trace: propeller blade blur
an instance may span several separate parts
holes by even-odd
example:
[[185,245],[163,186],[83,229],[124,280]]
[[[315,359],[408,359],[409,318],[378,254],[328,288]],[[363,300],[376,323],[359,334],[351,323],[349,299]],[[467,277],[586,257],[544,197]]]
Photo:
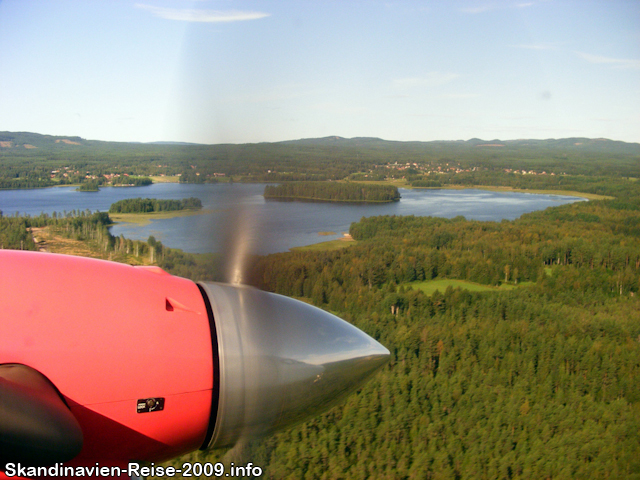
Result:
[[199,283],[203,293],[209,300],[217,341],[218,364],[216,368],[217,411],[212,411],[212,426],[205,448],[217,448],[234,445],[240,448],[249,440],[291,426],[328,409],[358,387],[369,376],[389,360],[389,351],[369,336],[336,316],[303,302],[249,287],[252,268],[258,254],[270,251],[266,219],[260,217],[255,205],[265,200],[262,196],[250,197],[234,195],[231,188],[229,205],[216,232],[223,237],[220,269],[215,277],[225,283]]
[[269,248],[266,243],[264,219],[260,218],[259,212],[254,207],[255,203],[264,201],[262,195],[255,198],[241,195],[231,191],[229,205],[222,216],[221,224],[216,226],[222,237],[220,270],[216,276],[223,282],[235,285],[248,284],[249,276],[253,262],[253,257]]

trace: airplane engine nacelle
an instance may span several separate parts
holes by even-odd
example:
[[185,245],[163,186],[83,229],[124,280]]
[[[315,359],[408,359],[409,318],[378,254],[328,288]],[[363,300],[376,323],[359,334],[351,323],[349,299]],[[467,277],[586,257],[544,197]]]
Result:
[[162,461],[199,448],[213,448],[232,445],[242,438],[268,433],[298,422],[327,408],[387,361],[389,352],[373,339],[337,317],[299,301],[247,287],[210,283],[199,284],[171,275],[156,267],[137,267],[86,258],[31,252],[0,250],[0,463],[51,464],[58,462]]

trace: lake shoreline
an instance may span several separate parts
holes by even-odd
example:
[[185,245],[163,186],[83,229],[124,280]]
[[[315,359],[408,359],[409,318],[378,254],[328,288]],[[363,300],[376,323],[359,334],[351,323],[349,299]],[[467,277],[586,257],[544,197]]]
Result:
[[565,196],[581,198],[589,200],[607,200],[614,199],[614,197],[581,192],[574,191],[556,190],[521,189],[503,186],[486,186],[478,185],[474,186],[450,185],[449,186],[437,187],[413,187],[416,189],[439,189],[458,190],[477,189],[490,191],[498,193],[521,193]]
[[192,209],[186,209],[184,210],[179,210],[160,212],[138,213],[109,213],[109,217],[114,221],[114,224],[123,223],[135,224],[139,226],[144,226],[150,224],[152,220],[166,219],[213,213],[211,209],[200,209],[196,210]]
[[383,180],[370,182],[356,181],[351,181],[351,183],[369,184],[390,185],[409,190],[470,190],[477,189],[490,191],[498,193],[523,193],[547,195],[553,195],[583,198],[589,200],[609,200],[614,199],[614,197],[575,191],[551,189],[547,190],[541,189],[523,189],[506,186],[474,185],[444,185],[437,187],[414,187],[404,180]]
[[400,201],[400,199],[390,200],[370,201],[372,200],[349,200],[329,199],[325,199],[309,197],[298,197],[294,196],[288,197],[264,196],[265,200],[270,201],[297,202],[324,203],[340,203],[361,205],[366,204],[379,204],[392,203]]
[[[404,189],[411,190],[464,190],[477,189],[490,191],[500,193],[522,193],[565,196],[581,198],[589,200],[612,200],[614,197],[583,192],[566,190],[524,189],[505,186],[473,185],[445,185],[437,187],[415,187],[404,181],[390,181],[385,180],[381,181],[361,182],[363,181],[351,181],[348,183],[391,185]],[[399,200],[373,202],[357,201],[326,200],[310,199],[299,197],[264,197],[270,200],[276,200],[281,199],[287,201],[320,201],[354,203],[391,203]],[[51,188],[68,187],[78,187],[82,184],[66,184],[62,185],[54,185],[38,187],[18,188],[0,188],[0,191],[6,191],[35,190]],[[188,185],[198,185],[195,183],[180,183],[177,177],[170,176],[164,177],[156,177],[152,176],[153,184],[165,184],[170,183]],[[235,182],[241,185],[244,184],[269,184],[269,182]],[[100,187],[118,187],[120,185],[101,185]],[[285,182],[270,182],[273,183],[287,183]],[[135,186],[125,185],[130,188]]]

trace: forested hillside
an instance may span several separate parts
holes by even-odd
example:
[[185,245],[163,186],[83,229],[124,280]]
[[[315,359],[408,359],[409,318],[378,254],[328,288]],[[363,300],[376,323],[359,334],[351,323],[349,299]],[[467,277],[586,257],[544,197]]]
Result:
[[556,176],[559,189],[569,189],[562,185],[568,176],[580,176],[616,178],[640,176],[640,144],[600,139],[579,138],[511,141],[470,139],[466,141],[399,142],[371,138],[352,138],[331,137],[283,142],[232,145],[154,144],[107,142],[23,132],[0,132],[0,188],[28,188],[96,181],[101,184],[127,183],[131,176],[180,175],[180,181],[192,183],[216,182],[233,177],[234,181],[257,182],[318,181],[351,179],[365,181],[392,178],[421,182],[423,186],[439,186],[443,184],[469,184],[477,179],[483,185],[485,176],[495,184],[510,184],[523,178],[523,174]]

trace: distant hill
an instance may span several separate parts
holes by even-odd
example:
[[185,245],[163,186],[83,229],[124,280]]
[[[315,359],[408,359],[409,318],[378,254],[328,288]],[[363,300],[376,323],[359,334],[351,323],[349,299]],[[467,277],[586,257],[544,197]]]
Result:
[[187,142],[167,141],[158,141],[154,142],[147,142],[147,144],[156,145],[202,145],[200,144]]
[[373,137],[346,138],[338,136],[302,139],[269,143],[203,145],[180,142],[155,142],[151,143],[111,142],[84,139],[77,136],[56,136],[25,132],[0,132],[0,158],[11,171],[5,170],[3,175],[10,179],[22,174],[19,166],[27,159],[40,166],[50,166],[52,170],[68,165],[75,165],[80,168],[93,167],[119,171],[137,175],[178,174],[212,179],[221,174],[240,176],[247,181],[272,181],[341,179],[357,171],[366,172],[374,166],[391,163],[446,164],[457,165],[464,168],[478,166],[494,169],[529,169],[558,173],[640,177],[640,144],[603,139],[578,138],[548,139],[486,140],[477,138],[453,141],[391,141]]
[[[640,143],[631,143],[601,138],[594,139],[581,137],[554,139],[530,139],[502,140],[498,139],[486,140],[474,138],[468,140],[406,141],[394,141],[373,137],[360,137],[348,138],[337,136],[300,139],[277,142],[264,142],[252,144],[223,144],[228,148],[261,145],[277,145],[281,146],[292,145],[359,147],[387,147],[420,146],[426,148],[495,146],[539,148],[565,148],[577,150],[607,151],[611,150],[633,154],[640,154]],[[64,148],[77,146],[92,147],[111,146],[116,147],[167,146],[218,147],[222,145],[171,141],[141,142],[114,142],[83,139],[78,136],[57,136],[26,132],[16,132],[2,131],[0,135],[1,148],[23,148],[27,145],[38,148]]]
[[640,154],[640,143],[631,143],[601,138],[594,139],[581,137],[556,139],[527,139],[505,140],[496,139],[486,140],[475,138],[467,140],[406,141],[392,141],[374,137],[362,137],[346,138],[338,136],[315,138],[276,142],[283,145],[298,145],[364,147],[382,146],[389,147],[396,147],[407,146],[428,148],[475,147],[527,147],[531,149],[562,149],[566,148],[574,150],[603,152],[608,151],[624,152],[630,154]]
[[75,136],[58,136],[44,135],[26,132],[0,132],[0,148],[50,148],[63,147],[73,145],[81,145],[85,142],[82,138]]
[[538,140],[511,140],[503,142],[507,145],[522,147],[530,146],[534,147],[557,148],[565,148],[581,150],[586,150],[602,152],[609,151],[623,152],[631,154],[636,154],[640,153],[640,143],[630,143],[602,138],[595,139],[580,137],[571,138]]
[[330,136],[328,137],[303,139],[278,142],[278,144],[289,145],[305,145],[328,146],[357,146],[370,145],[394,143],[393,142],[374,137],[362,137],[346,138],[338,136]]

